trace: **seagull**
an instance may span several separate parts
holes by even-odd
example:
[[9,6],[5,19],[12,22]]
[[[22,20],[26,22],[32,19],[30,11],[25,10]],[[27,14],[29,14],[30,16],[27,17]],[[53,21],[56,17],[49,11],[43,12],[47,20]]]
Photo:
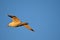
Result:
[[29,23],[23,22],[21,20],[20,21],[18,17],[17,19],[17,17],[12,15],[8,15],[8,18],[9,16],[12,20],[13,21],[9,23],[8,26],[13,27],[17,27],[21,26],[19,27],[23,26],[32,31],[35,31],[27,24]]

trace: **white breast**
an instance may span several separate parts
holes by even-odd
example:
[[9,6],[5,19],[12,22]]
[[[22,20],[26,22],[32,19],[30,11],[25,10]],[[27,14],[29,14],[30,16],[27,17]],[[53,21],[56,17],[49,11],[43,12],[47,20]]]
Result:
[[8,26],[15,27],[19,25],[21,24],[18,22],[12,22],[8,24],[10,25]]

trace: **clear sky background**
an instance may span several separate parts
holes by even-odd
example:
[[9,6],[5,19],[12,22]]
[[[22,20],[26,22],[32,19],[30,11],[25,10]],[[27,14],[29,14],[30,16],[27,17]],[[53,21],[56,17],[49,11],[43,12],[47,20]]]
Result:
[[[58,0],[0,0],[0,40],[60,40],[60,1]],[[15,15],[21,20],[24,22],[28,22],[31,27],[36,31],[34,32],[33,32],[29,30],[22,26],[22,27],[15,28],[9,27],[8,28],[8,23],[11,22],[11,18],[10,18],[7,16],[8,14]]]

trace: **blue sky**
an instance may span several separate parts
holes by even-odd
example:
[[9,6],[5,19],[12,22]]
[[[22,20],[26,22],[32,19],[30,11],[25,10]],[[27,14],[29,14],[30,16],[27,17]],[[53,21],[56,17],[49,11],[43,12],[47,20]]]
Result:
[[[0,0],[0,40],[60,40],[60,1],[58,0]],[[11,22],[11,19],[7,16],[8,14],[15,15],[21,20],[24,22],[28,22],[31,27],[36,31],[34,32],[32,32],[24,27],[23,26],[21,27],[16,28],[8,27],[8,23]]]

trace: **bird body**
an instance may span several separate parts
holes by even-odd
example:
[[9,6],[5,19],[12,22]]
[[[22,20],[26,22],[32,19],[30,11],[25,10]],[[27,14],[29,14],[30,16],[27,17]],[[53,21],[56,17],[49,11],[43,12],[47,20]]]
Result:
[[20,25],[20,22],[12,22],[8,24],[10,25],[8,26],[16,27]]
[[11,19],[12,17],[12,22],[9,23],[8,26],[15,27],[23,26],[32,31],[35,31],[28,25],[29,24],[25,22],[21,22],[16,16],[8,15]]

